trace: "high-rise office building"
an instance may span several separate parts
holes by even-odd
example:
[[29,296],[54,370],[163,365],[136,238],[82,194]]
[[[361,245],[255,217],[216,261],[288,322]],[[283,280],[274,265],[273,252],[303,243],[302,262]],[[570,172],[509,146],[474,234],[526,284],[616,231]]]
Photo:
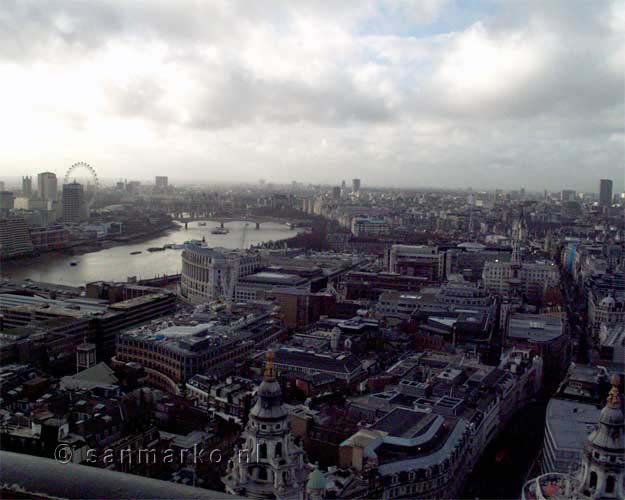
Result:
[[22,177],[22,197],[29,198],[27,199],[31,198],[32,194],[32,177],[28,176],[24,176],[26,177]]
[[577,195],[576,191],[574,190],[566,189],[561,191],[561,201],[563,202],[574,201]]
[[332,188],[332,198],[336,200],[337,200],[341,198],[341,188],[337,186]]
[[66,222],[78,222],[86,220],[88,217],[84,194],[84,190],[82,185],[76,182],[63,185],[62,206],[63,220]]
[[359,193],[361,185],[361,183],[360,179],[352,179],[352,192],[356,194]]
[[155,176],[155,186],[157,190],[163,190],[167,189],[168,185],[168,177],[166,176]]
[[7,216],[14,207],[14,197],[13,192],[7,191],[0,191],[0,216]]
[[37,178],[38,196],[42,199],[48,201],[58,201],[58,191],[57,178],[55,173],[49,172],[45,172],[38,174]]
[[613,185],[613,181],[609,179],[600,179],[599,205],[603,207],[607,207],[611,206],[612,202]]

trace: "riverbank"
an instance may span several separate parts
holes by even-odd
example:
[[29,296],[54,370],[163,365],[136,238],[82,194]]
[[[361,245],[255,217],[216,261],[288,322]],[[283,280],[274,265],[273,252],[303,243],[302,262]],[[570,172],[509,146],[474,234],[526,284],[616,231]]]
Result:
[[[89,242],[81,243],[77,245],[60,250],[60,252],[68,255],[79,256],[84,254],[126,245],[136,244],[151,240],[155,237],[165,236],[173,231],[179,231],[182,227],[173,223],[167,226],[156,228],[152,231],[139,233],[123,237],[116,237],[108,239],[98,240],[95,242]],[[47,254],[52,252],[44,252]]]
[[172,231],[177,231],[181,229],[180,225],[173,223],[169,225],[158,227],[153,230],[139,233],[123,237],[114,237],[97,240],[75,241],[64,247],[18,256],[12,258],[0,260],[0,277],[2,272],[1,265],[18,262],[27,265],[29,260],[32,260],[50,255],[63,255],[78,256],[102,250],[130,244],[140,243],[159,236],[165,235]]
[[[231,248],[247,248],[272,242],[265,246],[281,247],[285,244],[276,242],[290,239],[298,233],[283,224],[266,223],[259,229],[251,228],[243,222],[230,222],[226,225],[231,232],[223,235],[211,235],[211,225],[200,227],[197,223],[189,224],[188,229],[177,225],[150,237],[140,237],[131,242],[109,242],[101,248],[94,251],[86,248],[71,255],[62,251],[51,252],[15,261],[3,262],[0,268],[0,276],[16,280],[30,279],[36,281],[81,286],[88,282],[101,280],[114,281],[125,281],[129,279],[149,279],[157,276],[178,274],[181,269],[180,246],[190,240],[204,240],[208,246]],[[167,245],[174,245],[178,248],[169,247],[163,251],[148,251],[149,248],[162,248]]]

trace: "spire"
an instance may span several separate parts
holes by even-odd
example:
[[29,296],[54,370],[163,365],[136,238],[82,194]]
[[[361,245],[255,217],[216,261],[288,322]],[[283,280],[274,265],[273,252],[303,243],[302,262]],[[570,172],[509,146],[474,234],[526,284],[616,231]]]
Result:
[[272,351],[268,350],[266,356],[266,364],[264,374],[264,378],[267,379],[272,379],[274,378],[273,367],[273,359],[274,355]]
[[513,223],[512,234],[512,251],[511,262],[515,264],[520,263],[521,257],[521,245],[524,239],[525,235],[525,227],[524,213],[522,209],[519,218]]

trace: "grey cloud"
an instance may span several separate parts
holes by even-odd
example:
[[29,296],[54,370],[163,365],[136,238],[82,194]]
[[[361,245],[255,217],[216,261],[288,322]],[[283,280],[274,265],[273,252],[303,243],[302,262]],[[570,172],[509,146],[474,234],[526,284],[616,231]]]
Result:
[[166,123],[176,119],[175,113],[164,104],[162,100],[166,93],[160,85],[151,79],[145,78],[131,82],[127,86],[123,86],[112,84],[107,85],[107,91],[114,106],[115,112],[123,116],[138,118],[145,118],[157,122]]
[[251,73],[235,69],[198,101],[197,109],[193,110],[189,126],[201,128],[218,128],[236,126],[251,122],[287,124],[295,122],[306,122],[331,125],[359,122],[374,122],[390,120],[393,116],[389,105],[379,96],[365,94],[355,88],[350,80],[344,75],[336,75],[336,80],[320,85],[312,85],[299,81],[269,81],[255,77]]
[[[143,119],[155,128],[176,127],[181,144],[191,135],[200,144],[215,136],[220,140],[211,143],[210,158],[227,151],[230,173],[239,172],[237,164],[287,162],[280,168],[306,168],[310,174],[331,176],[334,168],[354,169],[373,182],[487,185],[514,183],[539,188],[539,183],[557,185],[572,177],[581,185],[589,185],[600,172],[622,183],[623,143],[610,138],[623,131],[625,68],[617,53],[625,54],[624,34],[610,31],[608,2],[529,0],[525,2],[493,2],[493,13],[482,20],[486,33],[496,41],[517,34],[523,46],[531,45],[545,64],[522,81],[508,81],[496,74],[504,91],[452,98],[436,75],[444,58],[454,50],[462,32],[417,36],[417,26],[445,18],[444,2],[345,1],[207,2],[153,0],[135,1],[5,0],[0,3],[0,59],[25,67],[36,61],[52,61],[67,68],[84,59],[97,61],[110,43],[137,48],[157,41],[164,47],[163,66],[176,66],[180,80],[191,83],[189,93],[180,97],[159,74],[129,75],[125,84],[112,84],[104,75],[99,82],[106,98],[111,119]],[[322,49],[308,48],[322,62],[319,77],[307,80],[296,71],[312,63],[310,53],[295,44],[285,47],[284,37],[298,39],[301,20],[307,26],[332,26],[341,37],[336,46],[325,40],[317,40]],[[273,74],[263,64],[270,54],[254,54],[256,66],[243,56],[250,49],[257,49],[255,35],[261,35],[269,50],[288,50],[293,71]],[[90,124],[74,110],[64,110],[58,116],[88,130]],[[375,65],[370,81],[364,85],[355,75]],[[208,62],[202,54],[210,46],[217,60]],[[272,137],[258,151],[258,137]],[[197,163],[201,164],[202,150],[193,150]],[[541,46],[541,36],[547,36],[554,43]],[[327,138],[331,148],[313,146]]]

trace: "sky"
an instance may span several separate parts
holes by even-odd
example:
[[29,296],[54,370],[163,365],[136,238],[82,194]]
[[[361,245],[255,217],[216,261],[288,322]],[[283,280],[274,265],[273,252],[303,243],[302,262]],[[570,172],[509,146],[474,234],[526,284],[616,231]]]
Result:
[[342,179],[361,178],[363,186],[509,188],[597,191],[599,178],[614,178],[616,191],[624,191],[625,147],[625,2],[602,0],[322,0],[214,1],[184,0],[1,0],[0,5],[0,177],[50,170],[61,176],[75,161],[89,162],[104,179],[152,179],[154,175],[169,175],[172,182],[267,181],[339,184]]

